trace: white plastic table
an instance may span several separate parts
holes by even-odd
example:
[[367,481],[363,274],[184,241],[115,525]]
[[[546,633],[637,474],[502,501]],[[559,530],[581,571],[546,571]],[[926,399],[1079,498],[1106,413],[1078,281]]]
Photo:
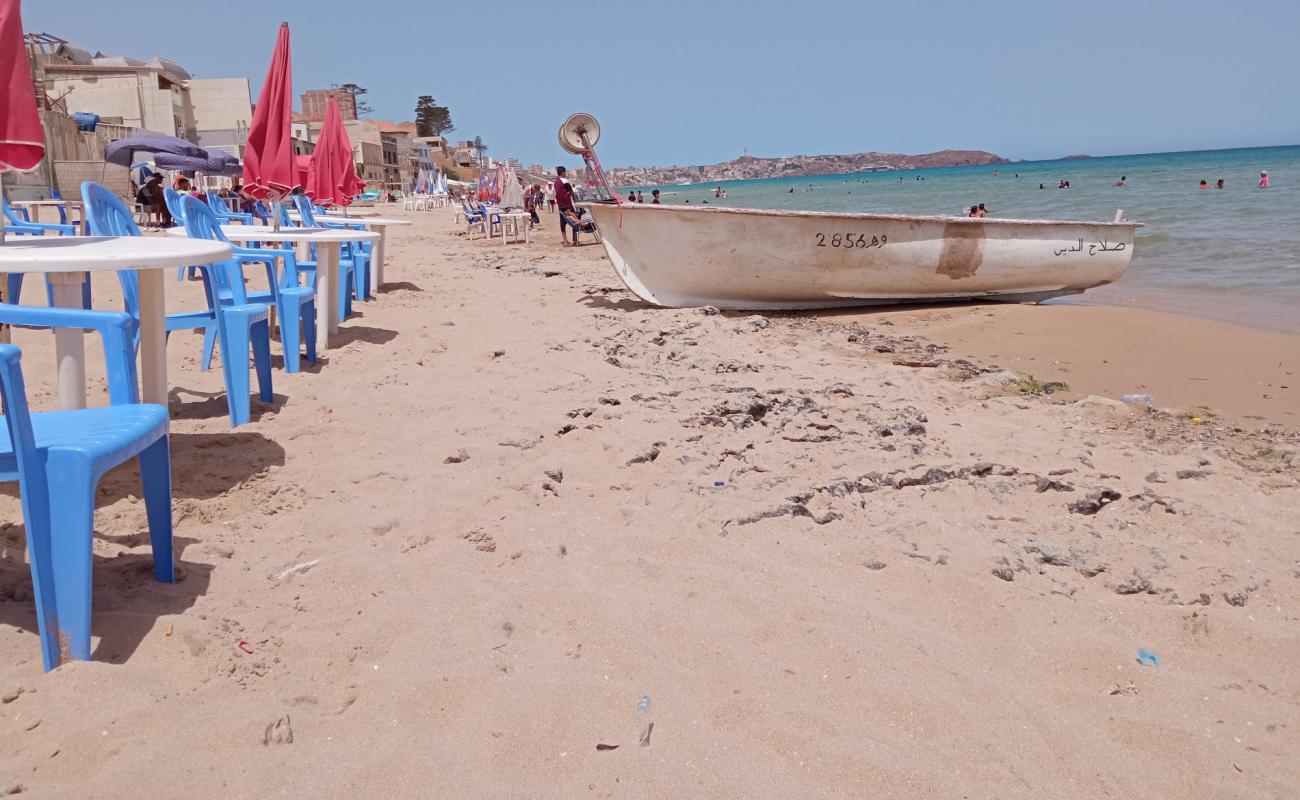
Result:
[[317,217],[318,224],[323,221],[334,224],[342,222],[362,226],[369,230],[374,230],[380,238],[373,244],[370,274],[370,295],[377,295],[382,284],[385,259],[385,247],[388,226],[408,226],[413,224],[411,220],[398,218],[385,218],[372,216],[358,217],[344,217],[340,215],[331,214],[323,218]]
[[[231,242],[285,242],[299,244],[316,245],[317,267],[316,305],[317,309],[317,345],[323,349],[330,347],[330,338],[338,333],[338,306],[336,294],[338,290],[340,246],[345,242],[378,242],[380,235],[372,232],[340,229],[283,227],[278,232],[269,226],[247,225],[222,225],[222,231]],[[168,234],[184,238],[185,230],[173,227]]]
[[514,230],[514,237],[517,242],[521,235],[526,245],[529,242],[528,233],[528,228],[523,226],[524,220],[531,220],[531,215],[526,212],[503,212],[498,216],[502,223],[500,226],[503,246],[507,243],[506,221],[509,220]]
[[[164,271],[181,266],[209,264],[231,258],[231,248],[221,242],[152,237],[62,237],[13,238],[0,245],[0,273],[46,273],[53,287],[53,304],[58,307],[81,308],[84,273],[133,269],[138,273],[140,319],[141,395],[144,402],[167,405],[168,382],[166,357]],[[60,408],[77,409],[86,407],[84,333],[79,330],[55,328],[55,339]]]

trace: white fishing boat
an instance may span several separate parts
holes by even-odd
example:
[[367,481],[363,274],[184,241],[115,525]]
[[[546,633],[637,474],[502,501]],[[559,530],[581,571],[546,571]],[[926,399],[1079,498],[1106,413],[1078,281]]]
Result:
[[1076,293],[1119,280],[1130,264],[1138,222],[1078,222],[852,213],[836,213],[585,202],[599,228],[603,244],[618,276],[635,295],[655,305],[671,307],[713,306],[726,309],[795,309],[971,299],[1030,302]]
[[[611,201],[579,204],[590,210],[617,275],[632,292],[647,302],[666,307],[712,306],[728,309],[798,309],[972,299],[1033,302],[1080,292],[1118,280],[1129,267],[1138,223],[1124,221],[1121,210],[1110,223],[744,209],[711,206],[622,204]],[[572,114],[559,129],[559,143],[567,152],[582,156],[589,170],[614,196],[592,149],[600,136],[600,124],[588,113]]]

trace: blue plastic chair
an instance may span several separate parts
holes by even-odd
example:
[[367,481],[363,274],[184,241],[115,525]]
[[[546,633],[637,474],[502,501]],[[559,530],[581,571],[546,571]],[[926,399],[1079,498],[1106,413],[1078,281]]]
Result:
[[[219,292],[236,282],[239,297],[243,297],[242,275],[236,281],[231,275],[238,275],[238,265],[231,261],[200,268],[209,309],[168,314],[166,318],[166,331],[203,328],[205,333],[203,370],[210,365],[211,343],[220,340],[222,347],[222,366],[232,427],[245,423],[251,418],[249,395],[249,348],[251,343],[258,380],[260,398],[267,403],[273,402],[270,370],[268,310],[266,306],[216,302]],[[130,213],[117,197],[101,185],[86,181],[81,186],[88,224],[95,235],[120,236],[139,236],[140,232]],[[139,321],[138,278],[134,270],[122,270],[118,273],[129,315]],[[186,198],[202,210],[203,204],[192,198]],[[187,218],[193,207],[185,206]]]
[[214,214],[223,224],[232,221],[238,221],[244,224],[252,224],[254,214],[231,211],[221,198],[211,191],[205,194],[207,204]]
[[[60,219],[60,225],[74,224],[74,228],[81,225],[78,223],[69,223],[68,218],[67,210],[65,205],[60,204],[55,207]],[[64,200],[63,196],[57,187],[51,187],[51,197],[55,200]]]
[[[175,225],[183,227],[184,223],[183,209],[181,203],[181,195],[171,187],[164,187],[163,191],[165,203]],[[198,266],[178,267],[177,274],[177,282],[183,281],[188,271],[188,277],[192,280],[197,278],[201,272]]]
[[[210,265],[207,269],[210,279],[208,283],[210,301],[217,310],[217,326],[227,390],[227,400],[233,427],[250,420],[249,389],[249,354],[251,345],[253,366],[257,376],[260,399],[267,403],[273,402],[270,355],[269,304],[262,302],[250,302],[245,288],[241,262],[235,257],[219,264]],[[183,197],[182,201],[186,231],[191,239],[213,239],[221,236],[219,222],[206,205],[194,197]]]
[[[16,211],[1,196],[0,199],[6,219],[4,235],[23,235],[42,236],[51,231],[60,235],[76,235],[78,226],[68,224],[42,223],[29,222],[24,209]],[[25,273],[8,273],[6,280],[6,301],[17,304],[21,297]],[[91,308],[92,302],[90,276],[86,272],[82,286],[82,306],[86,309]],[[47,302],[53,305],[53,288],[46,279]],[[66,219],[60,206],[61,219]]]
[[[359,300],[370,300],[369,285],[369,277],[373,248],[370,242],[349,242],[342,245],[340,249],[340,265],[342,270],[344,260],[349,262],[351,272],[349,278],[352,284],[348,297],[354,296]],[[295,195],[294,199],[303,226],[347,230],[366,230],[365,226],[359,223],[351,223],[335,218],[328,218],[316,216],[318,210],[305,195]],[[340,318],[345,319],[351,312],[350,303],[340,305]],[[341,285],[346,284],[341,271]]]
[[[352,308],[351,303],[355,278],[356,261],[345,243],[340,247],[339,262],[339,285],[336,297],[339,320],[347,319],[351,314]],[[301,271],[307,278],[308,282],[314,289],[318,288],[318,262],[315,245],[309,245],[309,258],[304,259],[300,258],[297,263]],[[293,222],[288,215],[288,207],[290,203],[286,202],[280,207],[280,219],[281,227],[314,227],[307,218],[300,215],[300,222]]]
[[133,458],[138,458],[153,552],[155,577],[159,582],[174,583],[171,502],[171,476],[167,409],[158,405],[135,404],[33,414],[29,413],[17,346],[0,344],[0,392],[6,413],[0,437],[0,480],[19,482],[36,606],[44,670],[53,670],[66,658],[89,660],[91,636],[94,506],[99,480],[106,472]]
[[[92,182],[83,182],[82,187],[83,201],[88,225],[92,234],[99,236],[141,236],[140,231],[131,213],[119,199],[103,186]],[[205,371],[210,368],[211,353],[217,338],[216,315],[209,300],[209,309],[168,314],[165,320],[165,332],[169,334],[177,330],[201,330],[205,333],[201,369]],[[138,276],[134,270],[119,270],[118,275],[126,311],[138,324],[139,314]],[[199,275],[205,282],[205,295],[211,295],[206,271],[199,267]],[[138,333],[134,344],[138,348]]]
[[[302,286],[299,265],[292,250],[234,246],[220,229],[220,221],[192,197],[182,203],[187,233],[192,238],[208,238],[231,245],[236,260],[241,268],[252,263],[265,266],[269,291],[246,292],[244,303],[275,305],[279,317],[286,372],[299,372],[301,359],[300,344],[305,342],[307,359],[311,363],[316,363],[316,294],[314,286]],[[232,293],[222,289],[217,293],[223,304],[236,302]],[[190,213],[197,213],[199,218],[193,226],[189,222]],[[278,269],[280,262],[284,265],[283,271]]]
[[136,345],[138,322],[125,312],[109,312],[49,307],[21,306],[0,302],[0,324],[47,328],[67,328],[98,332],[102,336],[106,363],[110,403],[114,405],[139,403],[139,394],[136,367]]

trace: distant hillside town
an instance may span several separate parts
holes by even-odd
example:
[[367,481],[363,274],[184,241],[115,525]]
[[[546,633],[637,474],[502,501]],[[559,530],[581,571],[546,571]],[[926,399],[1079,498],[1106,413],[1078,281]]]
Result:
[[621,186],[644,185],[659,185],[800,176],[809,176],[847,173],[1009,163],[1009,159],[984,151],[960,150],[944,150],[937,152],[917,155],[871,152],[843,155],[826,155],[762,158],[746,155],[724,163],[699,166],[679,166],[623,167],[610,170],[611,181]]
[[[32,199],[55,186],[66,196],[77,196],[82,180],[93,180],[126,198],[132,195],[127,168],[103,163],[104,148],[112,142],[148,130],[242,158],[254,107],[247,76],[197,78],[178,63],[159,57],[145,60],[86,49],[50,33],[27,33],[24,37],[47,147],[47,157],[32,174],[6,176],[6,187],[12,197]],[[300,89],[302,112],[294,112],[291,131],[294,155],[311,155],[322,127],[324,112],[330,98],[338,104],[353,150],[357,173],[370,187],[411,190],[420,172],[442,172],[452,179],[475,181],[480,170],[493,170],[500,160],[526,174],[531,182],[545,181],[540,164],[525,171],[515,158],[494,159],[480,136],[452,140],[448,135],[455,130],[448,107],[438,105],[433,96],[420,96],[414,108],[415,120],[397,122],[368,118],[367,89],[351,82],[324,88]]]

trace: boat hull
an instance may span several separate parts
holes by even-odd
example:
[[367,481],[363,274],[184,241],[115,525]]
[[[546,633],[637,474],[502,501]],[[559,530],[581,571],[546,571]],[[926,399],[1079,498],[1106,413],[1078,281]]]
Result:
[[948,217],[780,211],[629,204],[625,205],[586,203],[600,229],[602,242],[618,276],[632,292],[647,302],[666,307],[712,306],[729,309],[796,309],[972,299],[1036,301],[1079,292],[1118,280],[1128,268],[1138,224],[954,218]]

